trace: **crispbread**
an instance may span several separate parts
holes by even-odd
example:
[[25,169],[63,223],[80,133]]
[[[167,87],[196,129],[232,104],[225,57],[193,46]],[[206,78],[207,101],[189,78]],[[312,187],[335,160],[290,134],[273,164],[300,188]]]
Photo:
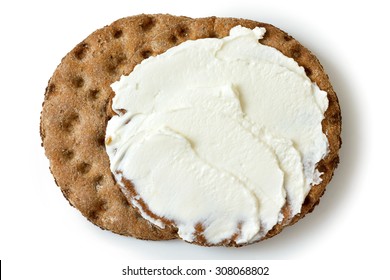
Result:
[[[139,15],[121,19],[93,33],[80,43],[65,56],[49,81],[46,91],[41,118],[41,135],[46,154],[50,161],[50,168],[59,187],[70,203],[92,222],[100,227],[119,234],[133,236],[137,238],[157,240],[177,238],[176,230],[173,226],[161,229],[144,220],[127,201],[112,177],[104,144],[105,130],[108,121],[114,113],[111,108],[111,100],[114,94],[110,87],[111,83],[119,79],[121,75],[128,75],[137,64],[147,57],[157,55],[186,40],[213,37],[225,37],[233,26],[240,25],[251,28],[258,26],[266,27],[267,32],[261,43],[274,47],[295,60],[304,67],[308,77],[322,89],[328,92],[329,106],[323,122],[323,130],[328,138],[330,152],[318,165],[319,172],[323,172],[321,184],[314,186],[307,197],[300,214],[276,226],[267,234],[266,238],[274,236],[286,226],[294,223],[311,211],[319,201],[338,163],[338,153],[341,143],[341,116],[337,97],[324,70],[316,57],[291,36],[272,25],[243,19],[223,18],[212,17],[197,19],[167,15]],[[237,245],[233,242],[227,242],[223,245]],[[199,245],[208,245],[204,242],[199,241]]]

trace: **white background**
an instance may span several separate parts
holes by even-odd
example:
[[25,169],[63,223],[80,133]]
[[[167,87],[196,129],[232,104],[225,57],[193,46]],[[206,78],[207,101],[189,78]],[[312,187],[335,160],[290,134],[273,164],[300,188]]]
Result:
[[[126,1],[2,1],[0,5],[0,78],[1,84],[0,189],[0,255],[4,279],[109,279],[119,279],[122,268],[133,264],[158,265],[163,260],[175,259],[180,260],[260,260],[253,262],[232,262],[236,264],[272,264],[274,276],[281,275],[304,279],[344,276],[356,277],[362,275],[374,279],[387,274],[386,252],[390,250],[389,212],[388,205],[390,194],[389,172],[390,146],[389,131],[390,110],[389,31],[390,21],[385,1],[278,1],[274,0],[262,1],[237,0],[231,1],[130,0]],[[120,236],[101,230],[87,221],[78,211],[70,206],[56,186],[48,168],[49,164],[40,145],[39,128],[40,111],[47,82],[63,56],[93,31],[119,18],[140,13],[167,13],[197,17],[216,15],[246,18],[271,23],[288,32],[317,55],[329,75],[340,101],[343,119],[341,162],[320,204],[313,213],[275,238],[243,248],[204,248],[178,241],[148,242]],[[269,262],[265,260],[286,260],[282,262]]]

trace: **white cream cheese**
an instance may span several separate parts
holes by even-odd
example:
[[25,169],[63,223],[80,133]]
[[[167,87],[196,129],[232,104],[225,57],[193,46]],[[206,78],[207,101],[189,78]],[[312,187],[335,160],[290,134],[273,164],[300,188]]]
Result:
[[142,217],[163,228],[165,220],[177,225],[179,235],[185,240],[194,242],[199,232],[210,245],[232,238],[239,244],[257,241],[283,219],[282,208],[288,203],[291,217],[300,212],[304,200],[312,185],[317,184],[321,181],[316,165],[327,153],[328,143],[321,126],[328,103],[327,94],[310,81],[303,68],[274,48],[263,45],[258,42],[267,31],[263,28],[248,29],[237,25],[230,31],[230,35],[221,39],[211,38],[185,42],[155,57],[151,57],[136,66],[130,76],[124,76],[111,86],[116,94],[113,100],[113,109],[118,114],[107,123],[106,148],[110,159],[111,169],[118,182],[123,186],[122,178],[132,182],[136,194],[133,198],[132,204],[140,210]]

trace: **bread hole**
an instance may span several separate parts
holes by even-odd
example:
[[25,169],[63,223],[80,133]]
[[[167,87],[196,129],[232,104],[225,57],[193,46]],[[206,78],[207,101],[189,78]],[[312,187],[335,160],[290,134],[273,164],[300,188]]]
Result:
[[101,146],[105,147],[105,135],[102,133],[98,135],[96,139],[98,145]]
[[97,202],[96,203],[92,209],[88,212],[87,216],[93,221],[94,221],[98,220],[102,213],[102,212],[107,210],[108,209],[107,202],[103,200],[101,200]]
[[304,207],[310,206],[313,202],[310,196],[308,195],[307,195],[304,201],[303,206]]
[[101,205],[100,207],[102,211],[104,211],[108,210],[109,206],[108,208],[108,202],[106,200],[102,200]]
[[71,132],[74,126],[74,124],[78,122],[79,120],[79,116],[76,112],[72,112],[64,117],[60,122],[60,126],[63,131],[67,132]]
[[74,55],[76,59],[81,60],[86,56],[87,50],[89,46],[87,43],[79,43],[81,44],[77,45],[74,51]]
[[137,220],[142,219],[142,216],[137,212],[135,212],[134,215]]
[[175,44],[178,42],[178,38],[174,35],[171,35],[168,40],[172,43]]
[[141,52],[141,56],[145,59],[150,58],[148,57],[152,56],[152,52],[149,50],[144,50],[142,51]]
[[336,156],[332,161],[331,163],[334,168],[336,168],[338,166],[339,162],[339,156]]
[[177,30],[177,35],[180,37],[188,37],[189,33],[189,29],[187,27],[183,26],[179,26],[179,28]]
[[291,57],[295,59],[298,59],[301,55],[301,50],[299,46],[298,45],[296,46],[293,48],[292,47],[291,53]]
[[291,36],[287,34],[285,34],[283,38],[284,38],[285,41],[289,41],[293,39],[292,36]]
[[320,173],[324,173],[328,170],[327,169],[326,165],[322,162],[321,162],[317,165],[317,169]]
[[97,210],[93,210],[89,212],[88,215],[89,218],[94,221],[95,219],[96,221],[99,217],[98,212]]
[[104,178],[102,175],[99,175],[94,178],[93,179],[93,184],[95,188],[95,189],[97,192],[101,190],[103,186]]
[[88,93],[88,96],[89,100],[93,101],[97,99],[100,92],[100,90],[98,89],[90,89]]
[[91,165],[89,163],[83,162],[77,165],[77,171],[82,174],[87,174],[91,169]]
[[107,62],[107,70],[112,73],[116,71],[121,64],[125,64],[124,63],[127,58],[127,57],[124,53],[120,53],[115,55],[110,55]]
[[141,26],[142,31],[147,32],[151,30],[155,25],[155,19],[153,17],[149,16],[144,16],[140,23],[140,28]]
[[118,54],[113,57],[112,56],[110,57],[112,62],[116,65],[118,65],[124,62],[126,59],[127,58],[125,54],[124,53],[120,53]]
[[71,160],[74,156],[74,152],[71,150],[67,149],[63,149],[61,152],[63,158],[67,161]]
[[49,84],[46,90],[47,93],[50,94],[54,92],[56,88],[55,84]]
[[74,87],[79,88],[83,87],[84,83],[85,83],[84,79],[80,76],[77,76],[72,79],[72,83]]
[[208,38],[218,38],[218,37],[215,31],[211,31],[208,36]]
[[310,69],[306,67],[304,67],[305,72],[308,77],[309,77],[313,74],[312,73],[311,69]]
[[117,39],[121,37],[122,37],[123,33],[124,32],[120,29],[116,29],[115,31],[114,29],[113,36],[113,37]]

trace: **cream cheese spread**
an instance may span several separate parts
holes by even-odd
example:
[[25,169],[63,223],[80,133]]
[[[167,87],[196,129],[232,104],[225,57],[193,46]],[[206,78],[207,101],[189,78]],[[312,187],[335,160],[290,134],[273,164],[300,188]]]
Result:
[[187,41],[157,56],[146,59],[136,66],[130,76],[124,76],[112,85],[115,95],[112,106],[117,115],[108,122],[106,134],[106,147],[110,160],[110,167],[119,184],[124,187],[124,178],[133,184],[132,204],[139,209],[142,216],[160,227],[164,227],[167,221],[175,225],[181,238],[191,243],[200,235],[210,244],[216,244],[232,238],[238,244],[254,242],[265,236],[269,230],[285,218],[282,212],[284,206],[288,204],[289,218],[300,212],[302,204],[312,185],[321,183],[320,174],[315,165],[327,154],[328,142],[321,125],[328,103],[327,94],[307,77],[303,68],[274,48],[259,43],[266,32],[265,28],[248,29],[240,26],[231,29],[229,36],[221,39],[211,38]]

